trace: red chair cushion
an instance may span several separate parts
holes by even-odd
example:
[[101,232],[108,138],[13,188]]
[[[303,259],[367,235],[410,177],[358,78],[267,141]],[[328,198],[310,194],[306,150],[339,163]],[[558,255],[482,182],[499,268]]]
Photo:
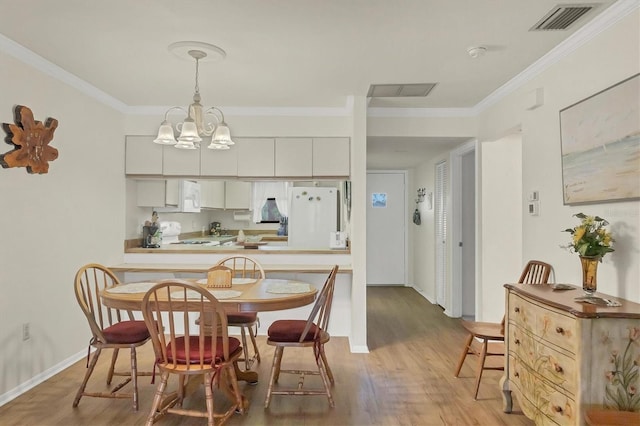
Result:
[[[189,336],[189,357],[190,363],[200,363],[199,336]],[[187,360],[187,357],[184,337],[178,337],[176,340],[176,362],[182,364],[186,364]],[[204,359],[205,363],[210,364],[213,362],[212,349],[212,339],[208,337],[205,338]],[[218,336],[217,341],[215,358],[217,363],[223,359],[223,353],[222,338]],[[237,338],[229,337],[229,354],[232,354],[240,348],[240,342]],[[168,359],[169,362],[173,362],[172,351],[172,346],[170,342],[167,347]]]
[[252,323],[257,321],[257,312],[240,312],[238,313],[227,314],[228,322],[230,324]]
[[124,344],[129,344],[143,341],[150,337],[149,332],[144,321],[138,320],[130,320],[126,321],[122,321],[113,325],[103,329],[103,334],[107,341],[107,343]]
[[[298,342],[303,332],[307,322],[306,320],[277,320],[268,328],[268,335],[270,340],[280,342]],[[313,341],[317,326],[313,323],[306,335],[304,341]]]

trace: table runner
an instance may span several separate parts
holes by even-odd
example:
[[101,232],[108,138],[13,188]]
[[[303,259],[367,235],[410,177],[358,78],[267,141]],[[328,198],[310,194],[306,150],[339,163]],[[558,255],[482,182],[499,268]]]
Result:
[[134,282],[136,283],[131,283],[119,285],[105,290],[110,293],[123,293],[127,294],[138,293],[145,293],[157,283],[155,282]]
[[[221,300],[222,299],[227,299],[234,298],[240,296],[243,292],[232,290],[209,290],[212,295],[217,299]],[[193,290],[187,290],[187,299],[199,299],[201,294]],[[175,298],[182,298],[183,292],[181,291],[176,291],[171,293],[171,296]]]
[[280,280],[270,280],[267,286],[266,292],[272,293],[283,294],[306,293],[311,292],[311,287],[308,283],[296,282]]

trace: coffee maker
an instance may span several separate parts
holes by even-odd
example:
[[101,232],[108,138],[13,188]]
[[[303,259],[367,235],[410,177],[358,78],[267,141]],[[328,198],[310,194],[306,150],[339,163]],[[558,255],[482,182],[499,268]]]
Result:
[[220,236],[221,226],[221,222],[211,222],[210,225],[210,233],[211,235]]
[[154,225],[149,226],[143,226],[143,231],[142,248],[159,248],[160,244],[158,232],[158,226],[152,226]]

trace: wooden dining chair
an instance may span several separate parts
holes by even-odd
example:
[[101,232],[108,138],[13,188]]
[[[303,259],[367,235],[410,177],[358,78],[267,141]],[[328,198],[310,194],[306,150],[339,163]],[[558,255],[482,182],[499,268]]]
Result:
[[232,270],[226,266],[220,265],[216,265],[208,270],[207,275],[207,281],[206,288],[232,288]]
[[[137,376],[150,376],[152,372],[137,372],[136,348],[146,343],[151,338],[143,320],[134,320],[132,312],[111,309],[103,305],[100,299],[100,292],[120,283],[114,273],[104,266],[99,264],[91,263],[83,266],[76,272],[74,284],[76,298],[88,322],[92,335],[89,345],[96,349],[87,366],[86,373],[73,402],[73,407],[77,407],[83,396],[111,398],[132,398],[134,411],[138,410],[138,391]],[[106,382],[110,385],[114,376],[124,376],[125,380],[108,392],[87,392],[86,387],[101,354],[104,349],[112,349],[113,351]],[[130,372],[115,371],[119,349],[129,348],[131,353]],[[118,391],[131,381],[134,389],[128,393]]]
[[[275,351],[265,403],[265,408],[269,407],[272,395],[326,395],[331,407],[335,405],[330,389],[334,382],[334,378],[326,357],[324,346],[330,339],[328,329],[338,265],[335,265],[329,274],[318,296],[307,320],[277,320],[269,327],[267,344],[275,347]],[[313,348],[315,362],[318,370],[304,370],[282,369],[281,364],[285,347]],[[293,388],[275,387],[281,373],[298,374],[300,378],[297,387]],[[303,389],[305,375],[319,375],[323,384],[323,389]]]
[[[484,370],[504,370],[503,362],[498,366],[489,366],[485,365],[486,357],[505,357],[504,343],[505,317],[503,316],[501,323],[481,322],[461,320],[461,323],[468,333],[464,348],[458,362],[454,377],[458,377],[465,360],[468,354],[475,355],[479,357],[477,366],[474,399],[477,399],[481,378]],[[547,263],[535,260],[531,260],[527,264],[521,274],[518,283],[525,284],[547,284],[551,270],[551,265]],[[474,347],[476,340],[480,340],[480,349]]]
[[[147,327],[150,333],[157,365],[161,373],[161,377],[146,424],[151,425],[167,413],[196,417],[206,417],[209,425],[222,424],[236,411],[244,413],[246,402],[239,389],[233,363],[243,354],[239,339],[227,335],[227,316],[222,305],[205,287],[179,280],[165,280],[152,287],[144,296],[142,302],[142,313]],[[202,375],[204,380],[206,411],[183,408],[183,402],[187,394],[187,379],[201,381],[189,383],[202,383]],[[190,312],[199,313],[201,317],[208,316],[211,320],[212,328],[206,332],[203,327],[192,326],[190,320]],[[231,401],[225,409],[216,411],[214,405],[214,388],[218,389]],[[164,397],[170,374],[178,375],[178,389]]]
[[[243,357],[240,361],[244,361],[246,370],[250,369],[254,362],[260,363],[260,355],[256,339],[259,323],[259,318],[256,312],[236,312],[232,313],[228,313],[228,326],[240,328],[242,344],[244,351]],[[249,279],[262,279],[266,276],[264,270],[258,261],[252,258],[244,255],[233,255],[220,260],[216,265],[220,265],[228,267],[232,269],[232,278]],[[247,334],[249,335],[253,349],[253,353],[250,357],[247,341]]]

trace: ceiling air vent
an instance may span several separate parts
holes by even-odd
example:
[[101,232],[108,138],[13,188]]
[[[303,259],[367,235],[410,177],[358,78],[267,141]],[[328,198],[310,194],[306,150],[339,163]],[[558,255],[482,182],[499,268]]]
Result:
[[436,85],[436,83],[424,83],[422,84],[389,84],[371,85],[368,92],[367,97],[426,97]]
[[570,5],[557,5],[533,26],[529,31],[561,30],[565,30],[586,14],[595,8],[598,4],[572,4]]

